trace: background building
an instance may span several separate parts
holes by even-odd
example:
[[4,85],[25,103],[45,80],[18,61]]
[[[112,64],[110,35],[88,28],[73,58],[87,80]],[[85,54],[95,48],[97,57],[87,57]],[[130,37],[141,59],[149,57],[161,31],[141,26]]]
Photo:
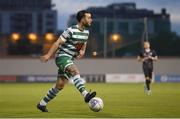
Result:
[[[89,55],[91,55],[91,52],[95,51],[100,54],[99,55],[100,57],[107,52],[107,56],[111,57],[120,56],[133,55],[137,53],[131,51],[131,53],[125,52],[122,54],[118,54],[117,50],[121,48],[140,41],[145,39],[145,36],[148,37],[147,39],[153,38],[162,32],[171,32],[170,14],[166,13],[166,9],[162,8],[162,9],[161,13],[156,13],[155,14],[153,10],[144,9],[140,9],[136,8],[136,4],[134,3],[119,3],[117,4],[113,4],[109,5],[106,7],[91,7],[86,10],[90,11],[93,15],[93,24],[91,30],[91,37],[89,41],[90,43],[91,41],[89,48]],[[76,23],[75,16],[76,15],[71,15],[71,16],[68,23],[69,26]],[[147,32],[148,34],[144,33]],[[94,45],[97,44],[97,46]],[[138,52],[138,50],[135,51]]]
[[56,11],[51,9],[52,7],[51,0],[42,0],[44,1],[38,0],[1,0],[0,3],[0,25],[1,33],[6,34],[10,34],[13,32],[17,32],[26,34],[27,33],[33,32],[35,33],[42,34],[47,32],[51,32],[56,33],[57,31],[57,13]]
[[[21,44],[19,43],[17,44],[15,49],[15,46],[11,44],[11,43],[7,41],[10,40],[12,33],[16,33],[17,38],[18,39],[25,42],[21,43],[25,46],[29,46],[28,42],[27,41],[29,33],[34,34],[35,38],[37,37],[38,42],[37,43],[43,40],[42,38],[44,34],[49,33],[54,33],[54,35],[57,31],[57,12],[56,10],[52,10],[53,4],[52,6],[51,0],[1,0],[0,3],[0,27],[1,39],[5,39],[8,43],[8,51],[9,54],[18,54],[16,53],[21,49],[20,47],[22,46],[17,46]],[[21,54],[26,54],[33,53],[29,51]],[[38,47],[37,52],[41,49],[39,43]],[[28,48],[27,47],[24,49],[31,49],[30,47]],[[3,46],[7,46],[7,45],[1,45]],[[36,55],[36,50],[35,52],[33,51]],[[6,49],[5,47],[2,49]],[[34,46],[32,47],[35,47],[35,43]],[[15,51],[16,48],[17,52]]]

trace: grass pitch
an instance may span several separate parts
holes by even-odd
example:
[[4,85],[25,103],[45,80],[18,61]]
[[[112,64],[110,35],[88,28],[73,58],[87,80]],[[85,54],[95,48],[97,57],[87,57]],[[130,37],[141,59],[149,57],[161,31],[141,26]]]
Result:
[[84,101],[82,97],[76,88],[72,85],[67,85],[62,92],[60,92],[56,98],[48,104],[49,113],[43,113],[36,109],[36,105],[44,95],[45,95],[49,88],[51,88],[53,84],[49,83],[35,83],[25,84],[19,83],[7,84],[3,83],[5,84],[0,84],[0,118],[11,117],[20,117],[24,118],[29,117],[34,118],[32,117],[41,118],[52,118],[50,117],[63,118],[69,117],[78,118],[98,118],[129,117],[154,117],[152,118],[161,117],[161,118],[168,117],[180,117],[180,83],[170,83],[152,84],[152,88],[153,94],[149,95],[144,94],[143,89],[143,84],[97,84],[88,84],[85,86],[89,89],[96,90],[97,92],[97,96],[102,98],[104,102],[104,107],[103,111],[99,112],[93,112],[89,109],[87,104]]

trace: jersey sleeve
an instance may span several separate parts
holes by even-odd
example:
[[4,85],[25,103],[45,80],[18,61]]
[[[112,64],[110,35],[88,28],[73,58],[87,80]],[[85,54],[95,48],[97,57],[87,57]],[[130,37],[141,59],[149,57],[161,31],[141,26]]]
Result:
[[65,42],[71,38],[72,36],[72,31],[71,33],[70,29],[66,29],[60,36],[61,39]]
[[152,55],[154,57],[158,56],[156,55],[158,54],[154,51],[156,50],[153,50]]

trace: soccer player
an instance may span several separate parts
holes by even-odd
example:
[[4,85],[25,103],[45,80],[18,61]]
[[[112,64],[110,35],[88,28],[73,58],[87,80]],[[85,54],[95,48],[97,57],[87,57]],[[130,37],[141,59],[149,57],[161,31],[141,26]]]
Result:
[[96,92],[92,92],[92,93],[87,91],[83,82],[82,78],[80,77],[80,73],[77,66],[74,63],[74,59],[78,59],[82,58],[85,53],[87,40],[88,40],[89,32],[87,29],[87,27],[91,26],[92,20],[91,13],[85,10],[82,10],[77,13],[76,17],[78,22],[77,25],[74,25],[68,28],[62,33],[58,39],[52,46],[48,52],[48,53],[41,57],[41,61],[46,62],[50,59],[53,54],[56,53],[56,56],[55,61],[58,68],[59,68],[58,73],[58,77],[56,83],[48,92],[37,105],[37,108],[43,112],[48,112],[48,110],[46,106],[50,101],[56,97],[58,93],[62,90],[67,83],[69,79],[73,80],[75,86],[82,95],[84,99],[84,100],[87,104],[96,94]]
[[144,42],[144,47],[143,51],[141,51],[137,59],[139,59],[137,60],[143,62],[143,70],[145,77],[145,85],[144,89],[146,93],[147,91],[147,94],[151,94],[151,92],[150,85],[152,80],[153,66],[153,61],[157,61],[158,59],[158,57],[155,51],[150,49],[150,43],[147,41]]

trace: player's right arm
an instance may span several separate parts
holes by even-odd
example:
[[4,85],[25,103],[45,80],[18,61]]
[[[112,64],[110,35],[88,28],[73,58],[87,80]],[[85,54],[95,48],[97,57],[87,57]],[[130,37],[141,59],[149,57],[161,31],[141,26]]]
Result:
[[145,59],[143,55],[143,52],[139,52],[141,53],[138,55],[137,59],[139,62],[143,62]]
[[140,62],[142,62],[146,59],[144,58],[143,58],[139,56],[138,55],[137,60]]
[[51,57],[58,49],[61,45],[65,43],[67,40],[71,38],[72,34],[70,30],[71,29],[66,29],[60,36],[56,42],[54,43],[53,44],[48,52],[48,53],[41,57],[41,61],[43,62],[47,62]]
[[47,62],[56,51],[57,51],[58,47],[64,43],[65,43],[65,41],[61,39],[61,37],[59,37],[59,39],[55,42],[53,44],[47,54],[46,54],[41,57],[41,61],[43,62]]
[[137,59],[139,62],[143,62],[148,59],[150,59],[148,57],[144,57],[138,56]]

